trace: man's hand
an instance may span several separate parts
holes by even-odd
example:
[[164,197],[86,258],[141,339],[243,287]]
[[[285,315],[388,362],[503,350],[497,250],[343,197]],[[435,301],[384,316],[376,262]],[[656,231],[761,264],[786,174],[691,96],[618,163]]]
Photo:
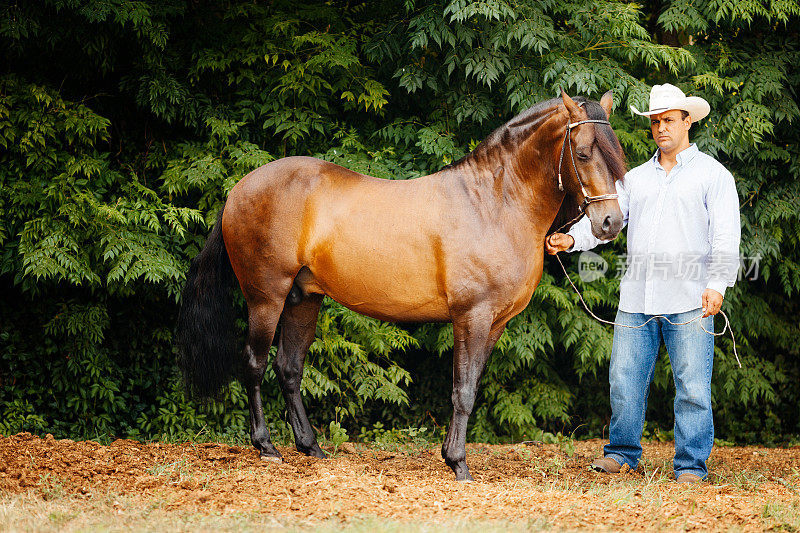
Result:
[[702,295],[702,306],[704,311],[703,318],[707,317],[711,315],[716,315],[720,310],[723,300],[723,296],[718,292],[712,289],[706,288]]
[[548,254],[553,255],[559,252],[568,250],[575,242],[573,237],[569,235],[560,233],[554,233],[547,238],[545,244],[545,250]]

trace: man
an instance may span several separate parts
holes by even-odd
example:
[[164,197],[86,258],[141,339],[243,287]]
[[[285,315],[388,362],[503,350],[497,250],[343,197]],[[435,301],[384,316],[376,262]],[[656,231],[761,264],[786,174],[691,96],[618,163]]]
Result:
[[[727,286],[733,286],[738,270],[740,231],[739,204],[733,177],[721,164],[688,141],[691,124],[705,117],[711,108],[703,98],[686,96],[678,87],[667,84],[652,87],[648,111],[640,112],[631,105],[632,112],[650,118],[652,135],[659,149],[650,160],[628,172],[617,184],[620,205],[627,227],[627,268],[620,285],[620,300],[614,332],[609,378],[611,406],[610,443],[604,447],[604,456],[594,461],[591,468],[608,473],[618,473],[624,463],[635,470],[642,453],[641,442],[648,393],[662,337],[670,357],[676,390],[674,405],[675,423],[675,444],[674,471],[678,482],[699,482],[707,476],[706,462],[711,452],[714,436],[710,382],[712,374],[714,337],[700,327],[713,331],[713,316],[719,312]],[[603,242],[592,236],[589,220],[585,217],[566,234],[552,234],[545,247],[548,252],[588,250]],[[673,325],[699,317],[704,317],[687,325]]]

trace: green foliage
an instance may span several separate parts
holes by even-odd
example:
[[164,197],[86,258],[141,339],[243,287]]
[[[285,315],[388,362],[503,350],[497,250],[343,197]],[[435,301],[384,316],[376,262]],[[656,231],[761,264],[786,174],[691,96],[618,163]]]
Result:
[[358,441],[372,443],[385,450],[395,451],[400,450],[408,452],[418,452],[420,448],[426,448],[432,446],[440,446],[444,436],[444,427],[439,431],[430,431],[426,426],[402,428],[385,428],[381,422],[375,422],[371,428],[361,427],[358,437]]
[[330,444],[334,447],[334,453],[337,453],[340,446],[348,441],[348,435],[346,429],[342,427],[339,423],[335,421],[331,421],[329,425],[329,431],[328,440]]
[[[399,327],[354,313],[327,299],[328,304],[324,306],[317,325],[317,338],[309,349],[302,388],[304,395],[316,399],[323,399],[334,404],[336,417],[354,417],[363,407],[364,401],[377,400],[398,406],[408,405],[408,398],[403,386],[408,385],[411,379],[409,373],[395,362],[392,356],[395,352],[401,352],[417,343],[416,339]],[[382,359],[385,365],[380,365]]]
[[[710,101],[713,114],[693,128],[693,140],[732,170],[742,202],[743,254],[760,259],[757,280],[743,280],[725,295],[744,368],[735,367],[730,339],[718,338],[714,384],[718,435],[732,441],[778,442],[800,433],[800,365],[796,297],[800,289],[800,139],[797,132],[800,50],[798,1],[760,2],[672,0],[663,4],[535,0],[316,1],[232,2],[128,2],[39,0],[0,6],[0,36],[6,60],[0,74],[0,276],[4,298],[0,314],[0,434],[25,430],[91,438],[122,436],[172,439],[246,434],[247,402],[240,384],[231,384],[220,400],[200,405],[185,399],[175,371],[171,331],[188,262],[198,251],[228,190],[252,169],[286,155],[313,155],[383,179],[408,179],[432,172],[466,154],[496,126],[535,103],[556,95],[558,87],[594,98],[612,88],[616,107],[611,120],[632,166],[645,160],[655,149],[644,122],[628,113],[628,105],[645,106],[650,85],[669,81]],[[549,261],[529,307],[509,323],[488,364],[470,430],[471,439],[506,442],[567,433],[583,422],[588,435],[601,435],[609,416],[605,379],[613,331],[588,317],[556,263]],[[314,423],[334,438],[376,431],[389,440],[440,437],[449,418],[451,327],[447,325],[399,326],[364,318],[326,299],[306,365],[303,388]],[[658,363],[648,416],[656,436],[671,426],[669,365],[665,358]],[[618,300],[618,280],[603,278],[578,285],[595,312],[612,319]],[[262,391],[270,431],[281,441],[289,441],[283,401],[270,367]],[[625,245],[622,239],[599,251],[612,266]],[[394,426],[421,428],[413,435],[398,434]],[[422,436],[423,423],[437,428]]]

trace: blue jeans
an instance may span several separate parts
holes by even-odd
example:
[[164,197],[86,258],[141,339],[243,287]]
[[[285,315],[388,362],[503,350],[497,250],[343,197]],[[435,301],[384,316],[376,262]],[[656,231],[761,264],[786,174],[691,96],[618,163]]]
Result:
[[[674,421],[675,455],[673,465],[676,476],[688,472],[705,478],[707,474],[706,462],[711,452],[714,436],[710,382],[713,364],[714,337],[701,329],[700,322],[708,331],[713,331],[713,315],[687,325],[673,326],[661,318],[654,319],[642,328],[634,329],[615,326],[609,378],[612,415],[610,426],[610,443],[604,447],[604,454],[635,469],[642,454],[641,439],[649,390],[662,337],[669,354],[676,391],[674,406]],[[653,316],[619,311],[615,322],[628,325],[640,325]],[[701,309],[666,315],[672,322],[686,322],[701,313]]]

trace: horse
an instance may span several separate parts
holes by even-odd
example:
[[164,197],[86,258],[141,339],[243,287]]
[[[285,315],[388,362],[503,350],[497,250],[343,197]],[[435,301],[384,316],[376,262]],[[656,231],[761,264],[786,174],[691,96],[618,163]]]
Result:
[[[176,333],[179,364],[189,390],[199,397],[213,396],[236,375],[248,392],[251,442],[263,459],[281,461],[281,454],[272,443],[263,414],[260,387],[277,329],[277,353],[273,364],[286,404],[298,452],[324,459],[303,405],[300,388],[306,354],[315,337],[317,317],[324,295],[355,311],[377,319],[400,322],[451,322],[454,333],[452,400],[453,415],[442,446],[442,456],[459,481],[472,481],[465,450],[467,426],[486,361],[509,320],[526,308],[542,275],[545,237],[559,222],[585,210],[596,238],[614,239],[624,223],[615,193],[615,183],[627,170],[622,148],[608,121],[612,107],[612,93],[606,93],[599,102],[568,96],[562,89],[560,97],[534,105],[494,131],[468,155],[433,174],[407,180],[386,180],[363,175],[326,161],[308,157],[288,157],[273,161],[249,173],[232,188],[202,251],[192,260],[183,291]],[[231,289],[237,279],[248,308],[248,331],[243,352],[236,349]]]

